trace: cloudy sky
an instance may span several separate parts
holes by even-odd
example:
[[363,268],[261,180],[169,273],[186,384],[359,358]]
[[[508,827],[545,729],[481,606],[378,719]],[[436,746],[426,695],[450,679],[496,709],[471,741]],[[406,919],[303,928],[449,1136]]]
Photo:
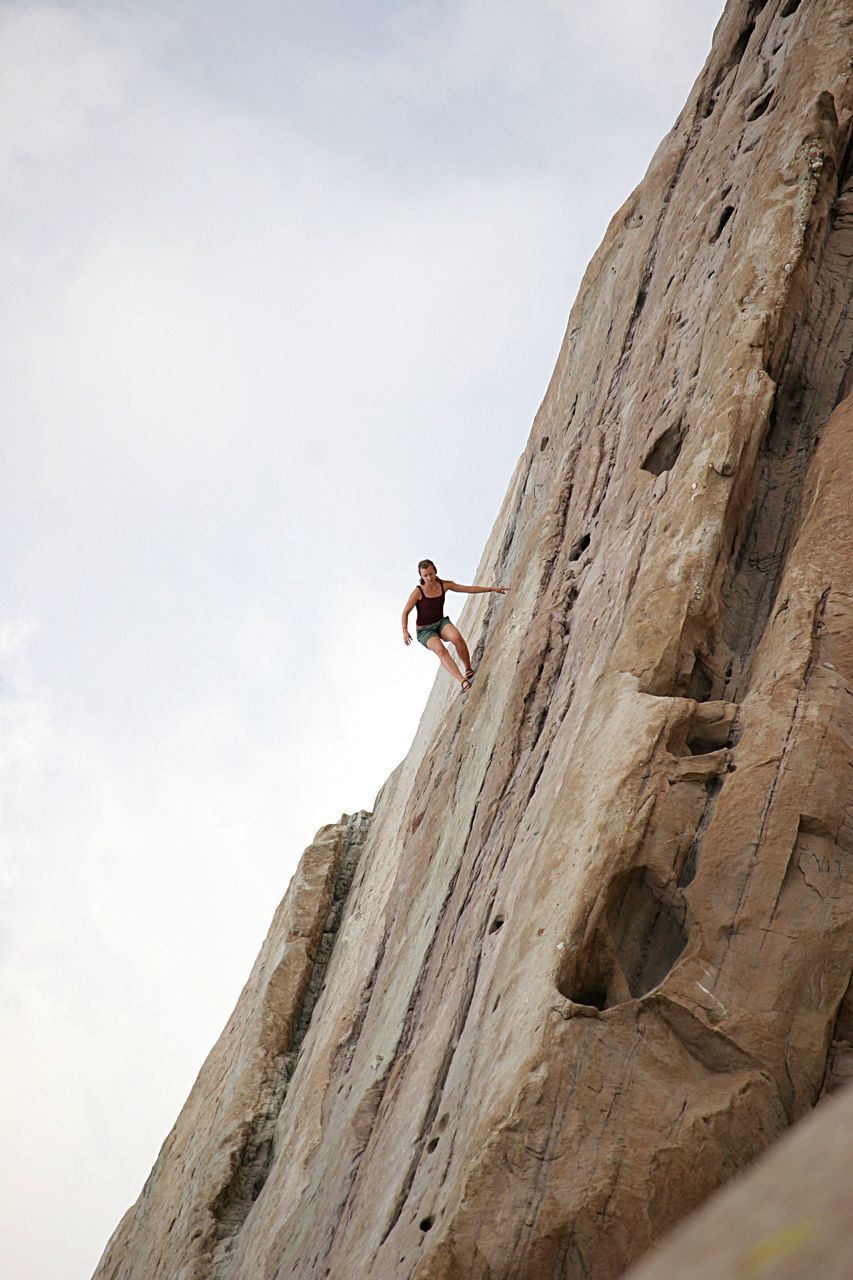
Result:
[[3,1139],[4,1273],[18,1280],[88,1277],[120,1216],[137,1195],[159,1147],[238,994],[299,854],[319,826],[365,806],[406,751],[438,665],[428,653],[401,645],[399,615],[423,555],[454,579],[469,582],[549,376],[584,266],[678,112],[705,57],[723,0],[321,0],[310,6],[290,0],[103,0],[56,4],[0,2],[0,166],[2,174],[0,369],[6,402],[0,450],[0,1123]]

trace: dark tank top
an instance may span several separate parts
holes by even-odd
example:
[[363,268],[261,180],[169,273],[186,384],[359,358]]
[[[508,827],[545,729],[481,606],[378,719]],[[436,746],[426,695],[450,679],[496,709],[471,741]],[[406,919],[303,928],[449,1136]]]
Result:
[[443,582],[439,579],[442,590],[440,596],[433,598],[425,596],[423,589],[419,588],[421,594],[416,603],[416,619],[418,628],[439,622],[444,615],[445,590]]

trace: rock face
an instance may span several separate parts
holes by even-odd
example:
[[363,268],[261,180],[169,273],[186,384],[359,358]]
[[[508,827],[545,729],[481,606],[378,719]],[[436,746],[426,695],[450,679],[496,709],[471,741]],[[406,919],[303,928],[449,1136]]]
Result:
[[[308,849],[234,1015],[211,1054],[139,1200],[115,1232],[96,1274],[100,1280],[524,1280],[616,1277],[656,1239],[812,1107],[827,1082],[849,1074],[850,969],[853,950],[853,372],[850,0],[730,0],[702,75],[640,186],[614,218],[584,278],[552,380],[487,546],[477,580],[506,582],[509,595],[472,597],[461,620],[479,675],[465,699],[440,674],[409,755],[380,792],[349,890],[334,868],[351,865],[368,818],[343,820]],[[303,992],[323,986],[312,1012]]]
[[369,826],[369,814],[359,813],[321,829],[303,854],[296,873],[274,917],[265,942],[228,1024],[204,1065],[177,1122],[163,1146],[137,1204],[127,1212],[105,1252],[97,1273],[156,1276],[203,1275],[216,1251],[223,1252],[245,1218],[264,1181],[271,1159],[275,1125],[321,986],[359,854]]
[[841,1098],[804,1120],[748,1172],[714,1196],[706,1206],[626,1276],[626,1280],[660,1280],[671,1277],[681,1280],[828,1280],[849,1280],[853,1272],[853,1242],[850,1231],[850,1189],[853,1184],[853,1090],[848,1089]]

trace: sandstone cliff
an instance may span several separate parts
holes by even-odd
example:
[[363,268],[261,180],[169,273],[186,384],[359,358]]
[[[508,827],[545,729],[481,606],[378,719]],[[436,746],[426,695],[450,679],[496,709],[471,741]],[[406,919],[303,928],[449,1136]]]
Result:
[[850,1235],[850,1190],[853,1185],[853,1090],[849,1089],[832,1106],[816,1111],[781,1139],[746,1175],[739,1175],[626,1276],[626,1280],[747,1280],[851,1280],[853,1248]]
[[473,597],[462,619],[479,674],[467,699],[438,679],[409,755],[380,792],[375,810],[324,830],[306,853],[232,1019],[209,1057],[141,1195],[108,1243],[98,1280],[403,1280],[616,1278],[666,1230],[813,1106],[829,1074],[844,1075],[853,928],[853,493],[851,63],[853,20],[847,0],[729,0],[705,68],[641,185],[614,218],[584,278],[555,371],[477,573],[510,585],[507,598]]

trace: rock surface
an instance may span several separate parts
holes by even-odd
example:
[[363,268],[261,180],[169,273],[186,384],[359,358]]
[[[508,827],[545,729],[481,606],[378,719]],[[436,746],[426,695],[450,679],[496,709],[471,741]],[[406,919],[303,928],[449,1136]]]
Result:
[[733,1181],[626,1276],[625,1280],[788,1280],[849,1280],[853,1272],[853,1238],[850,1231],[850,1191],[853,1181],[853,1090],[847,1089],[841,1098],[804,1119],[748,1172]]
[[[116,1230],[96,1274],[99,1280],[531,1280],[617,1277],[661,1235],[812,1107],[827,1082],[845,1076],[853,923],[853,533],[850,474],[853,469],[851,67],[853,28],[848,0],[729,0],[705,68],[641,185],[616,215],[585,275],[554,374],[478,570],[478,581],[505,581],[509,595],[472,597],[461,619],[479,675],[465,699],[440,674],[409,755],[380,792],[331,948],[322,991],[297,1051],[291,1025],[309,1020],[301,999],[311,940],[287,960],[288,938],[320,938],[329,910],[328,868],[315,886],[309,849],[229,1026],[218,1041],[137,1203]],[[328,838],[345,848],[367,821],[360,815]]]
[[369,814],[359,812],[321,829],[304,853],[231,1018],[204,1065],[177,1122],[167,1138],[136,1205],[128,1211],[108,1245],[98,1269],[98,1274],[183,1277],[208,1275],[214,1257],[226,1253],[232,1237],[247,1214],[269,1167],[275,1122],[288,1086],[296,1058],[320,991],[345,902],[369,824]]

